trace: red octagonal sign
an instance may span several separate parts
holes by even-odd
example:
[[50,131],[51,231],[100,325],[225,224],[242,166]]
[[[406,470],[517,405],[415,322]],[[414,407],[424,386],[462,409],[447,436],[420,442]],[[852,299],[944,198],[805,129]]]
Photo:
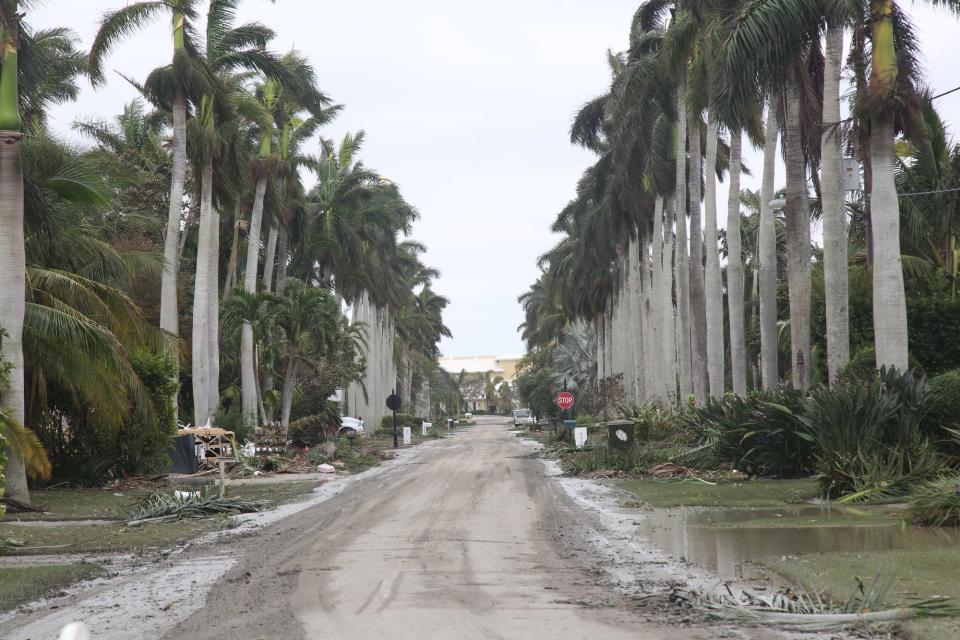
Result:
[[575,401],[575,397],[572,393],[564,391],[558,394],[554,402],[561,410],[570,410],[574,405]]

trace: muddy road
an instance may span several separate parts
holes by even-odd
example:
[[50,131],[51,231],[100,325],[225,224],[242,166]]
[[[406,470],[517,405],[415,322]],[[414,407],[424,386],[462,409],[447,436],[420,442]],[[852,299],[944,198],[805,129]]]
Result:
[[[486,419],[427,450],[415,463],[399,467],[371,481],[359,483],[330,501],[300,513],[242,542],[238,564],[210,591],[204,607],[164,636],[176,640],[239,638],[390,638],[396,640],[434,638],[678,638],[702,636],[650,624],[599,587],[582,569],[557,555],[551,519],[553,493],[540,462],[526,457],[530,450],[509,433],[502,419]],[[584,607],[584,601],[604,605]]]
[[656,563],[641,559],[629,567],[618,558],[604,560],[589,556],[591,547],[620,548],[621,542],[594,543],[600,538],[590,526],[592,507],[578,507],[531,453],[531,446],[515,438],[503,418],[488,418],[439,441],[401,452],[400,458],[358,476],[327,484],[310,501],[254,517],[269,520],[220,541],[202,540],[167,555],[132,559],[115,574],[49,602],[41,602],[0,618],[0,637],[6,640],[53,639],[64,624],[80,619],[90,627],[92,639],[285,640],[324,638],[375,639],[628,639],[759,638],[751,632],[698,628],[650,610],[639,610],[611,588],[599,585],[599,565],[612,566],[637,585],[636,575]]

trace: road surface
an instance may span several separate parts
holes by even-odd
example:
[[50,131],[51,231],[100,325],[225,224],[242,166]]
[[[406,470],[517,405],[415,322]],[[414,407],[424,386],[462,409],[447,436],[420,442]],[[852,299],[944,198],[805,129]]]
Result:
[[412,464],[402,465],[368,482],[358,482],[335,498],[293,516],[241,542],[239,563],[210,591],[205,607],[164,636],[176,640],[263,638],[291,640],[301,638],[376,639],[593,639],[698,638],[697,632],[651,625],[637,612],[600,587],[577,563],[558,556],[551,518],[552,489],[539,461],[526,457],[530,450],[509,433],[503,420],[487,418],[428,449]]

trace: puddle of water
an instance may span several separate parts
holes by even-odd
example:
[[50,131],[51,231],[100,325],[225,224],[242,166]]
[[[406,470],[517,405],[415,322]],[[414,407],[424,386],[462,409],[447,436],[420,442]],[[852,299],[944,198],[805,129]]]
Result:
[[819,552],[850,552],[926,548],[960,544],[960,529],[907,526],[888,507],[860,507],[852,508],[820,507],[812,505],[773,509],[674,509],[653,511],[637,522],[641,534],[664,552],[711,570],[725,578],[749,578],[762,574],[762,569],[752,563],[765,559]]

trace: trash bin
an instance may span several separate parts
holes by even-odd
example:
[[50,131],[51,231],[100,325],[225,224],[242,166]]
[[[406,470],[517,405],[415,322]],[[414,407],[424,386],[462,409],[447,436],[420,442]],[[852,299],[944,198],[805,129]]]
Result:
[[633,421],[629,420],[615,420],[607,423],[608,437],[608,447],[613,450],[624,451],[633,447],[635,443],[635,425]]

